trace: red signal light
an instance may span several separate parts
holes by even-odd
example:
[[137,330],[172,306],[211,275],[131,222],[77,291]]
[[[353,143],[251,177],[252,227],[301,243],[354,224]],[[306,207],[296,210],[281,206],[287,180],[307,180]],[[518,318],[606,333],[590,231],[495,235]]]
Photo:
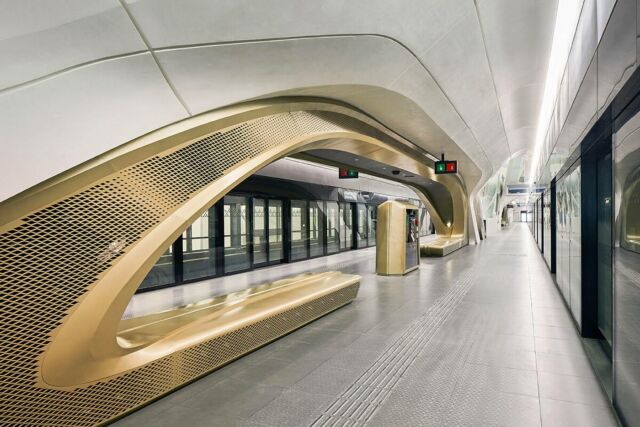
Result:
[[435,173],[438,174],[450,174],[457,173],[457,161],[453,160],[452,162],[451,160],[447,161],[443,160],[444,161],[439,161],[435,162]]

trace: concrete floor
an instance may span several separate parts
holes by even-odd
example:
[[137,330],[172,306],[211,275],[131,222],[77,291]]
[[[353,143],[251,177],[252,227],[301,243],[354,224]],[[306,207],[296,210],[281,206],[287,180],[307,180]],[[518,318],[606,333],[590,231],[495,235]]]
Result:
[[[601,389],[569,315],[526,226],[519,223],[478,245],[464,248],[445,258],[422,259],[420,270],[405,277],[379,277],[374,274],[374,250],[364,250],[282,266],[266,275],[254,272],[215,280],[256,280],[302,269],[315,270],[336,267],[363,276],[359,298],[353,303],[137,411],[116,423],[120,426],[298,426],[323,425],[420,426],[466,425],[559,426],[617,426],[605,393]],[[145,311],[142,299],[132,306],[130,313]],[[218,287],[208,282],[209,292]]]

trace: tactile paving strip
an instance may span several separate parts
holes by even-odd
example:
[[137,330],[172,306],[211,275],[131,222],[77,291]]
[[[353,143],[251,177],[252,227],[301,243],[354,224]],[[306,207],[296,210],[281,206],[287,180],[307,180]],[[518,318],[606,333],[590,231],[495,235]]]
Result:
[[462,300],[472,285],[472,271],[468,270],[460,275],[458,280],[447,294],[440,298],[422,315],[411,324],[398,338],[395,342],[386,349],[364,373],[329,405],[324,413],[313,422],[313,426],[361,425],[366,423],[394,389],[405,373],[423,351],[430,340]]

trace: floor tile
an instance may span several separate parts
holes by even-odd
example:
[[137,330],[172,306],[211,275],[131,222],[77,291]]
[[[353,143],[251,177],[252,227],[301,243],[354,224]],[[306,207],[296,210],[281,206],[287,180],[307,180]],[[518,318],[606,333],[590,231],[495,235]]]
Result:
[[618,423],[611,411],[603,411],[601,407],[571,402],[547,399],[542,398],[541,401],[542,427],[564,427],[569,426],[592,427],[617,427]]
[[[402,425],[431,426],[464,425],[551,426],[616,425],[610,406],[589,363],[580,337],[556,287],[526,227],[514,226],[477,245],[466,247],[444,258],[422,258],[420,270],[402,277],[375,276],[374,250],[355,251],[306,263],[283,265],[258,275],[254,272],[241,279],[230,276],[222,281],[230,287],[233,280],[248,282],[311,268],[331,268],[362,275],[361,290],[356,301],[264,347],[122,419],[115,425],[204,425],[269,427],[274,426],[308,426],[321,416],[331,413],[330,407],[353,390],[369,392],[367,425],[378,426]],[[449,298],[466,271],[471,271],[469,290],[450,313],[411,340],[398,340],[443,299]],[[386,377],[364,376],[372,366],[398,366]],[[382,363],[385,354],[392,355],[388,365]],[[399,342],[403,343],[400,351],[390,351]],[[361,385],[353,386],[362,376]]]

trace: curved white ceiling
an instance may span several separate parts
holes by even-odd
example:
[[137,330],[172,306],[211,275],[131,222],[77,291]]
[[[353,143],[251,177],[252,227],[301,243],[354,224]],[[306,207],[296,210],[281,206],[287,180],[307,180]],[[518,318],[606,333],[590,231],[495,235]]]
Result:
[[[273,93],[324,95],[322,87],[333,86],[332,97],[354,103],[423,148],[446,147],[452,140],[474,160],[486,178],[515,152],[531,148],[545,75],[557,0],[462,0],[368,1],[328,0],[304,3],[290,0],[237,1],[181,0],[105,1],[69,0],[65,2],[11,2],[0,16],[0,156],[5,175],[13,177],[0,187],[0,201],[47,178],[140,135],[193,114]],[[377,97],[354,93],[352,87],[379,87],[410,99],[418,108],[411,111],[396,111]]]

